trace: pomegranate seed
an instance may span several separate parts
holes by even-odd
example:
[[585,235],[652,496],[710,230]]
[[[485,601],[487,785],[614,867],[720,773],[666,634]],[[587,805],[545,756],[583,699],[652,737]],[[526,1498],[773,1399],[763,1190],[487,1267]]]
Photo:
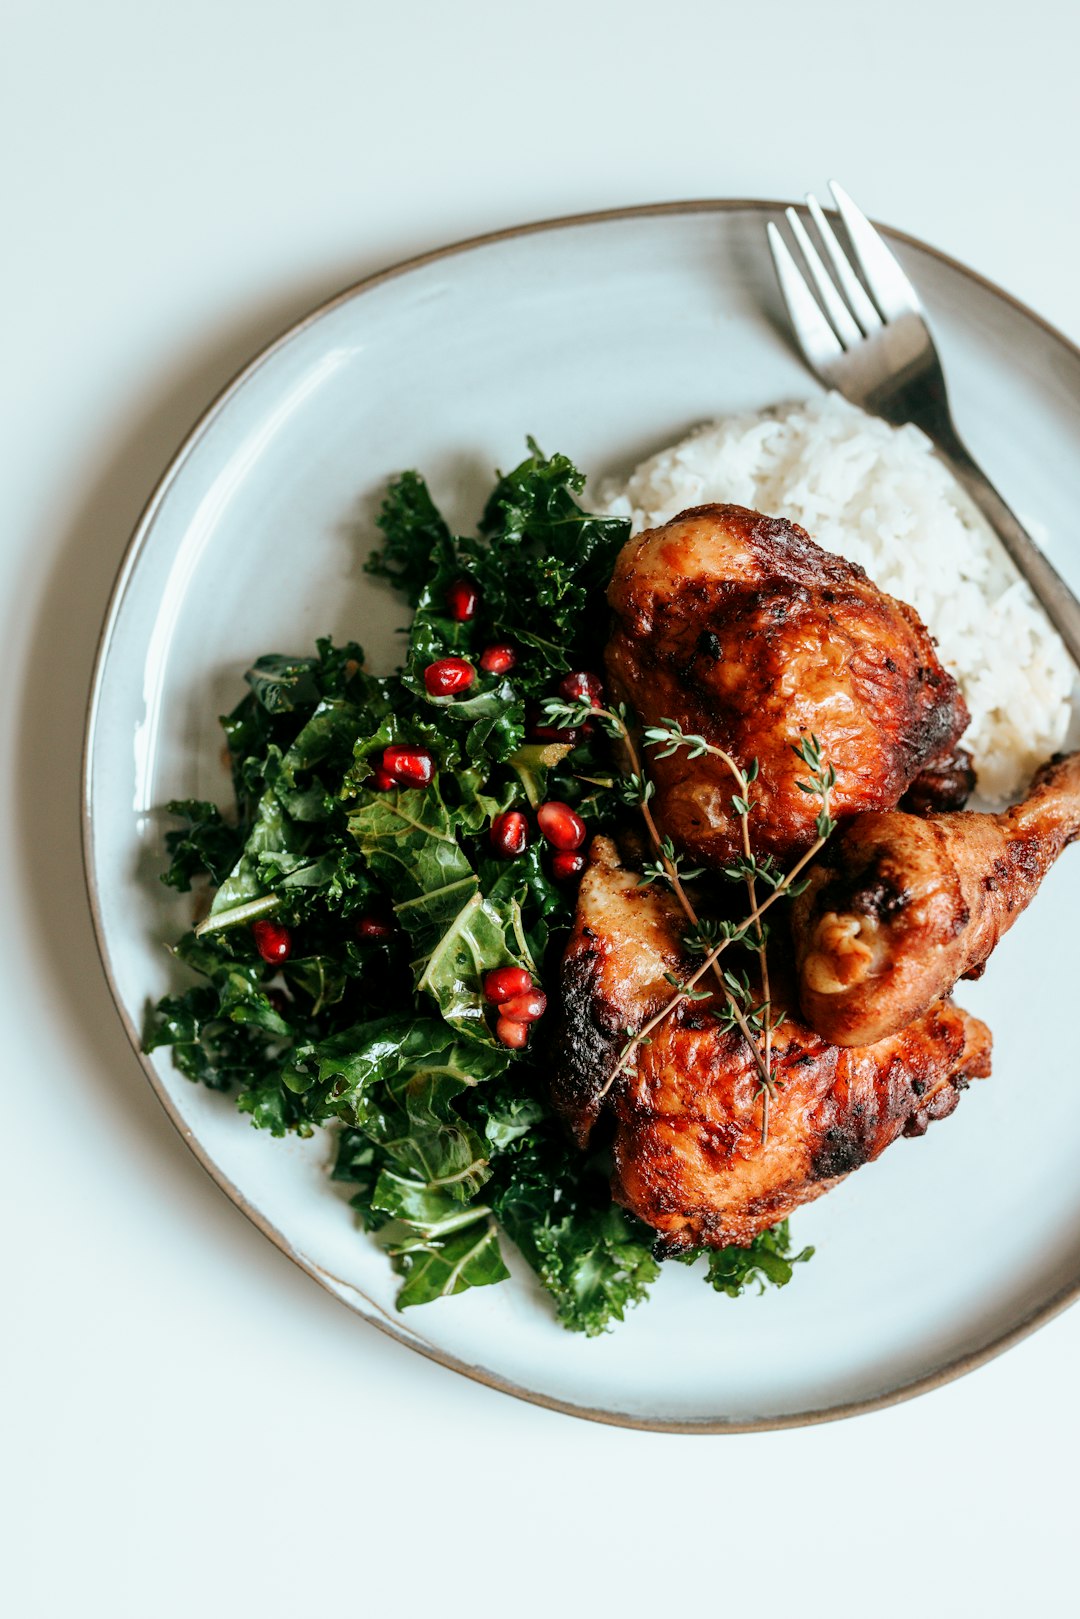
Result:
[[499,1007],[500,1019],[523,1023],[530,1023],[540,1018],[546,1010],[547,998],[543,991],[535,988],[502,1002]]
[[590,672],[580,671],[570,673],[561,679],[558,686],[559,693],[568,701],[588,701],[594,709],[602,707],[604,695],[603,683],[598,676]]
[[498,1039],[503,1045],[513,1049],[521,1049],[526,1046],[528,1038],[528,1025],[523,1022],[511,1020],[500,1016],[496,1024],[495,1034]]
[[467,689],[475,681],[475,670],[469,662],[461,658],[449,657],[432,662],[424,671],[424,682],[427,692],[432,696],[448,696]]
[[586,862],[584,856],[578,852],[560,851],[553,855],[551,861],[551,869],[553,877],[558,881],[564,881],[579,876],[584,869]]
[[524,853],[529,841],[529,831],[527,819],[524,814],[518,811],[507,811],[495,817],[490,827],[490,841],[494,852],[504,858],[514,858]]
[[433,779],[435,771],[434,759],[429,751],[422,748],[399,745],[392,745],[385,749],[382,758],[382,769],[396,784],[426,789]]
[[358,939],[365,941],[380,941],[390,937],[396,932],[396,925],[393,919],[384,913],[362,913],[355,921],[354,930]]
[[292,935],[287,927],[267,919],[260,919],[253,924],[252,932],[256,949],[263,960],[269,964],[281,964],[289,958],[292,950]]
[[371,777],[366,781],[364,785],[375,791],[384,792],[392,790],[398,786],[398,782],[381,766],[376,766]]
[[541,805],[537,811],[537,820],[545,839],[558,850],[571,851],[578,849],[584,841],[586,834],[585,823],[569,805],[556,801],[550,801]]
[[517,662],[517,655],[514,647],[507,643],[498,643],[485,648],[479,660],[480,666],[483,671],[490,674],[503,674],[514,668]]
[[502,967],[488,972],[484,978],[483,985],[485,997],[491,1002],[498,1005],[533,988],[533,981],[527,969],[520,967]]
[[473,581],[464,577],[451,582],[445,593],[445,600],[450,617],[459,622],[471,621],[475,616],[479,600],[479,593]]

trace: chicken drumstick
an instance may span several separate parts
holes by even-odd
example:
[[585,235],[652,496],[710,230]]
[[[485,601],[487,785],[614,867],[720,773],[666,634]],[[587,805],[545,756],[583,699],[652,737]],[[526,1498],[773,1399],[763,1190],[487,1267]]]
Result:
[[[883,1152],[901,1134],[916,1135],[953,1110],[967,1081],[990,1072],[990,1035],[984,1025],[947,1001],[938,1002],[900,1033],[861,1050],[844,1050],[825,1041],[791,1011],[773,1032],[775,1094],[770,1107],[768,1140],[763,1139],[761,1094],[753,1056],[740,1034],[717,1023],[718,996],[682,1003],[653,1031],[650,1042],[627,1051],[627,1037],[672,1000],[671,974],[684,977],[692,965],[683,955],[684,919],[670,894],[625,867],[610,839],[594,838],[562,969],[562,1019],[553,1054],[552,1102],[582,1146],[605,1113],[611,1118],[614,1197],[658,1231],[660,1248],[671,1254],[696,1246],[747,1245],[758,1234]],[[780,961],[773,965],[773,998],[777,1014],[794,1006]]]
[[795,902],[792,918],[802,1011],[810,1024],[824,1038],[841,1046],[861,1046],[890,1036],[921,1015],[963,975],[976,975],[1004,933],[1029,903],[1060,851],[1080,834],[1080,752],[1050,762],[1036,774],[1027,799],[999,815],[961,812],[920,817],[900,812],[859,814],[837,834],[812,867],[809,886]]

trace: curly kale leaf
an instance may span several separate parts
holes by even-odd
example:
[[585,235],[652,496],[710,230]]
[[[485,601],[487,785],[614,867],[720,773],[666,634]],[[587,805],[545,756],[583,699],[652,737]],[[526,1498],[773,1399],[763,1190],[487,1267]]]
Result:
[[256,702],[269,714],[274,716],[314,709],[321,701],[348,698],[355,703],[364,701],[368,689],[380,683],[363,673],[364,651],[356,642],[347,642],[337,647],[328,637],[316,642],[317,656],[292,657],[275,654],[263,655],[249,668],[244,677]]
[[768,1284],[778,1287],[786,1286],[792,1279],[794,1265],[807,1262],[813,1255],[815,1249],[809,1245],[797,1253],[792,1254],[788,1220],[784,1221],[758,1234],[748,1247],[729,1247],[718,1249],[696,1250],[680,1257],[683,1263],[693,1263],[704,1255],[707,1261],[705,1280],[716,1290],[732,1298],[740,1297],[750,1285],[755,1285],[760,1295]]
[[373,1208],[372,1199],[384,1158],[382,1149],[361,1131],[343,1127],[338,1131],[335,1157],[331,1175],[331,1179],[351,1185],[356,1188],[350,1199],[351,1206],[357,1210],[363,1230],[375,1232],[386,1223],[388,1216]]
[[299,708],[314,706],[319,700],[320,692],[316,676],[317,660],[307,658],[293,659],[273,653],[259,658],[247,672],[245,678],[258,701],[269,714],[289,713]]
[[534,970],[520,922],[520,901],[511,893],[496,903],[482,893],[478,875],[458,841],[454,819],[435,785],[426,790],[404,790],[368,795],[349,817],[349,826],[371,870],[385,883],[392,897],[397,918],[409,936],[416,988],[431,995],[447,1024],[479,1041],[494,1044],[482,991],[483,976],[494,967],[524,963]]
[[429,1192],[444,1194],[458,1202],[469,1199],[490,1177],[491,1148],[481,1132],[463,1117],[456,1106],[467,1093],[504,1073],[512,1057],[503,1047],[486,1048],[458,1038],[445,1021],[398,1014],[346,1030],[316,1045],[308,1066],[317,1066],[319,1087],[328,1109],[350,1127],[361,1130],[382,1149],[387,1166]]
[[425,481],[417,472],[402,473],[389,487],[376,522],[384,536],[383,546],[372,553],[364,568],[371,575],[386,577],[405,594],[411,605],[416,607],[435,567],[454,561],[453,537],[432,500]]
[[594,1337],[610,1329],[615,1321],[622,1321],[628,1308],[645,1300],[650,1285],[659,1275],[659,1267],[651,1252],[651,1240],[633,1218],[612,1202],[606,1209],[568,1212],[561,1221],[548,1220],[534,1228],[533,1240],[539,1259],[539,1279],[553,1295],[558,1317],[565,1327]]
[[508,1277],[488,1205],[463,1203],[386,1169],[384,1151],[360,1131],[345,1129],[340,1134],[333,1176],[358,1188],[350,1200],[365,1230],[377,1233],[403,1283],[396,1302],[403,1309],[478,1286],[491,1285]]
[[414,700],[409,724],[416,741],[432,742],[445,763],[461,764],[489,773],[492,766],[504,762],[522,745],[525,733],[525,703],[514,679],[481,674],[466,695],[440,696],[428,693],[423,673],[430,664],[449,656],[475,657],[476,625],[451,618],[446,611],[446,596],[449,586],[462,570],[456,561],[439,570],[424,588],[411,626],[408,655],[401,677],[404,691]]
[[[605,618],[602,599],[618,551],[630,532],[628,520],[586,513],[575,498],[584,487],[584,477],[565,456],[545,457],[531,439],[529,456],[511,472],[501,477],[485,508],[478,536],[454,538],[436,511],[424,482],[414,473],[406,473],[391,486],[379,520],[385,540],[366,566],[399,586],[416,609],[405,681],[421,705],[426,699],[418,678],[425,664],[447,654],[470,655],[478,628],[512,638],[527,652],[513,678],[514,700],[490,715],[491,727],[469,726],[470,757],[504,761],[523,739],[521,699],[548,691],[552,674],[566,671],[585,654],[598,656]],[[454,578],[466,574],[478,585],[482,607],[477,621],[463,624],[447,615],[445,593]],[[488,691],[484,686],[471,697],[481,719]],[[467,718],[460,703],[446,706],[446,714]]]
[[[144,1031],[142,1049],[148,1054],[161,1047],[171,1047],[175,1067],[188,1079],[218,1090],[230,1090],[237,1071],[246,1072],[242,1056],[238,1065],[227,1061],[224,1053],[208,1047],[205,1037],[206,1030],[217,1022],[217,998],[211,987],[199,986],[180,994],[164,997],[149,1013]],[[244,1035],[238,1031],[233,1031],[240,1044],[246,1043]]]
[[[362,650],[353,643],[339,649],[323,639],[317,659],[262,658],[249,673],[253,694],[225,723],[231,749],[248,745],[257,734],[259,754],[234,760],[234,774],[243,781],[241,805],[246,814],[246,839],[230,870],[222,876],[207,919],[199,927],[203,935],[249,924],[257,916],[285,910],[291,920],[307,913],[316,894],[336,902],[364,884],[355,849],[346,836],[346,813],[340,801],[340,779],[351,764],[359,739],[381,723],[392,697],[387,683],[365,675],[357,663]],[[286,746],[283,726],[287,720],[291,735]]]
[[170,801],[166,807],[169,814],[187,820],[187,828],[166,832],[165,843],[171,862],[161,877],[162,882],[181,891],[189,891],[193,877],[207,874],[213,883],[220,884],[237,861],[243,842],[243,834],[240,829],[227,823],[214,803],[189,799]]
[[481,520],[481,541],[459,541],[460,552],[479,581],[487,608],[503,629],[530,653],[516,681],[528,696],[548,690],[552,675],[565,671],[584,653],[591,662],[598,656],[606,619],[601,595],[609,580],[616,555],[630,533],[628,520],[588,514],[576,501],[585,479],[565,456],[544,457],[531,439],[529,457],[498,482]]
[[651,1252],[652,1233],[628,1213],[612,1203],[603,1166],[586,1160],[566,1144],[550,1117],[532,1129],[496,1166],[496,1188],[491,1200],[498,1220],[523,1254],[552,1298],[559,1321],[567,1328],[594,1337],[624,1318],[627,1309],[643,1300],[660,1269]]
[[311,1050],[312,1036],[321,1032],[324,1037],[341,1021],[348,1026],[386,1000],[386,985],[400,977],[392,943],[362,946],[352,939],[331,941],[314,921],[304,931],[309,946],[277,968],[259,958],[247,929],[202,939],[187,934],[175,947],[176,958],[206,980],[180,995],[167,997],[148,1015],[143,1044],[147,1052],[169,1045],[179,1072],[214,1089],[236,1091],[239,1110],[250,1114],[254,1125],[278,1135],[295,1130],[304,1135],[335,1115],[303,1058]]
[[231,1011],[225,1005],[226,995],[216,986],[198,985],[182,994],[164,998],[149,1016],[142,1047],[148,1053],[164,1046],[171,1047],[174,1064],[184,1077],[219,1091],[237,1091],[239,1108],[252,1114],[254,1123],[278,1136],[294,1130],[308,1136],[314,1124],[322,1121],[322,1114],[291,1094],[281,1080],[281,1063],[268,1057],[268,1040],[254,999],[238,995]]
[[476,1287],[495,1284],[510,1277],[499,1247],[497,1229],[486,1206],[451,1212],[440,1218],[439,1211],[422,1224],[395,1222],[381,1232],[395,1268],[405,1278],[396,1300],[399,1309],[426,1303]]
[[423,961],[461,909],[478,890],[478,878],[458,839],[455,824],[436,784],[426,789],[403,789],[367,794],[348,817],[348,828],[368,866],[386,886],[392,897],[399,920],[408,933],[416,956]]
[[377,1230],[404,1282],[397,1301],[400,1309],[506,1278],[489,1204],[474,1201],[490,1177],[493,1152],[513,1126],[506,1121],[495,1138],[465,1118],[458,1104],[503,1073],[511,1059],[507,1050],[486,1050],[456,1038],[443,1021],[399,1015],[364,1025],[320,1044],[312,1054],[320,1086],[335,1114],[349,1125],[334,1174],[360,1185],[354,1201],[367,1228]]
[[607,588],[617,553],[630,533],[628,519],[594,515],[583,510],[574,497],[584,489],[585,477],[563,454],[546,459],[533,439],[529,440],[530,456],[500,480],[486,506],[480,527],[493,551],[516,545],[528,556],[544,564],[549,585],[541,605],[551,607],[562,597],[560,578],[572,583],[577,592]]

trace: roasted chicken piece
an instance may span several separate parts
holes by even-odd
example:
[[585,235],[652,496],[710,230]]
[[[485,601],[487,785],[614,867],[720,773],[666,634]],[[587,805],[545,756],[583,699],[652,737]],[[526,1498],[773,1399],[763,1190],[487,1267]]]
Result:
[[1059,853],[1080,834],[1080,753],[1052,761],[1036,774],[1027,799],[999,815],[965,812],[919,817],[899,811],[858,815],[833,838],[810,868],[809,886],[794,903],[792,923],[799,973],[799,998],[805,1019],[825,1038],[843,1046],[861,1046],[896,1033],[949,990],[962,975],[976,976],[996,945],[1030,901]]
[[555,1105],[581,1147],[585,1145],[603,1103],[603,1088],[617,1060],[628,1030],[638,1030],[672,998],[672,985],[664,975],[676,972],[681,958],[681,935],[686,922],[674,897],[660,885],[643,885],[638,872],[623,865],[614,842],[597,836],[591,844],[587,866],[580,883],[574,927],[561,968],[561,1011],[556,1042],[554,1092]]
[[972,754],[964,747],[954,746],[927,763],[903,796],[898,807],[918,815],[962,810],[977,786]]
[[[756,757],[761,769],[754,790],[754,850],[786,862],[813,843],[819,800],[798,786],[808,773],[791,749],[812,732],[837,775],[832,812],[840,821],[860,811],[893,808],[924,767],[950,753],[968,722],[967,709],[953,679],[940,664],[928,633],[913,609],[878,590],[860,568],[819,548],[800,527],[735,505],[708,505],[685,512],[663,527],[630,538],[619,555],[607,596],[615,619],[605,657],[612,694],[628,702],[645,726],[668,718],[726,750],[744,768]],[[682,750],[667,759],[648,754],[656,789],[654,811],[663,831],[690,856],[718,868],[740,848],[739,825],[730,803],[734,784],[724,762],[711,756],[692,759]]]
[[[951,1113],[967,1080],[989,1074],[990,1035],[983,1025],[947,1001],[940,1001],[902,1033],[859,1051],[829,1045],[792,1014],[774,1033],[776,1094],[770,1105],[768,1140],[763,1142],[761,1097],[754,1059],[738,1032],[723,1030],[711,1014],[720,1000],[685,1002],[638,1047],[625,1070],[615,1074],[630,1030],[639,1030],[674,994],[665,972],[685,976],[692,964],[681,957],[682,914],[659,886],[642,887],[609,840],[594,839],[563,967],[562,1023],[554,1054],[553,1102],[581,1144],[587,1142],[603,1108],[612,1115],[613,1196],[658,1231],[660,1250],[672,1253],[695,1246],[746,1245],[759,1233],[879,1154],[902,1133],[919,1134],[931,1120]],[[794,1000],[782,983],[773,983],[778,1011]]]

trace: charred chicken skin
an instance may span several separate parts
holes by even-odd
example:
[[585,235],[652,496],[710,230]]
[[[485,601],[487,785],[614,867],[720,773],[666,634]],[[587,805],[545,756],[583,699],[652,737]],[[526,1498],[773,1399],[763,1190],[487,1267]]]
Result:
[[926,764],[901,799],[899,806],[902,810],[921,815],[961,810],[976,788],[976,778],[972,755],[965,747],[954,746]]
[[[638,1031],[673,995],[664,972],[686,973],[692,965],[682,958],[682,915],[668,895],[624,867],[612,842],[597,837],[592,846],[563,967],[563,1026],[555,1054],[554,1103],[583,1146],[605,1104],[613,1117],[614,1198],[658,1230],[660,1250],[672,1253],[691,1247],[743,1244],[881,1153],[898,1135],[922,1133],[930,1120],[951,1113],[967,1080],[989,1073],[990,1035],[983,1025],[947,1001],[938,1002],[901,1033],[856,1052],[831,1045],[792,1015],[774,1033],[776,1096],[771,1104],[768,1140],[763,1141],[758,1075],[750,1052],[737,1032],[723,1030],[711,1014],[720,1001],[685,1002],[656,1029],[650,1043],[637,1046],[625,1070],[616,1073],[629,1029]],[[792,999],[774,984],[777,1010]]]
[[561,967],[561,1012],[555,1049],[554,1103],[580,1147],[585,1146],[604,1101],[604,1089],[618,1060],[628,1029],[638,1030],[672,998],[672,985],[665,976],[679,966],[684,918],[673,896],[664,888],[643,885],[638,872],[623,865],[615,844],[606,837],[594,838],[579,889],[574,927]]
[[1027,799],[998,815],[965,812],[918,817],[900,811],[859,815],[837,834],[810,868],[810,885],[795,903],[791,920],[799,972],[799,997],[805,1019],[826,1039],[843,1046],[861,1046],[893,1035],[949,990],[961,976],[977,974],[1000,939],[1033,898],[1044,876],[1067,844],[1080,835],[1080,753],[1050,762],[1035,776]]
[[[685,512],[666,525],[631,538],[618,556],[608,595],[615,621],[605,657],[612,694],[627,701],[644,726],[668,718],[726,750],[742,768],[759,760],[753,828],[755,850],[786,862],[813,844],[818,803],[797,786],[806,771],[791,749],[812,732],[837,772],[832,814],[841,821],[861,811],[893,808],[925,767],[950,756],[969,718],[958,687],[940,663],[925,627],[911,608],[878,590],[859,567],[824,551],[798,526],[733,505],[708,505]],[[682,750],[665,760],[650,752],[657,822],[678,848],[708,865],[722,868],[739,849],[739,825],[731,807],[732,781],[724,762],[711,756],[691,760]]]

